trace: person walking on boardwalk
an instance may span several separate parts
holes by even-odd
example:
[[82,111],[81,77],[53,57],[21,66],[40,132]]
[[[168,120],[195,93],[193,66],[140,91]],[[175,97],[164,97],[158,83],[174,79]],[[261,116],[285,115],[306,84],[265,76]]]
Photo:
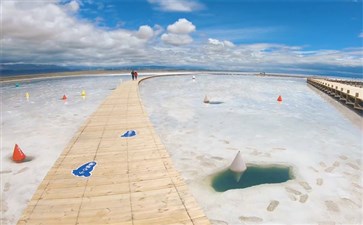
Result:
[[137,71],[134,71],[134,77],[136,81],[137,79],[138,75]]
[[131,72],[132,80],[136,79],[135,78],[135,73],[133,69]]

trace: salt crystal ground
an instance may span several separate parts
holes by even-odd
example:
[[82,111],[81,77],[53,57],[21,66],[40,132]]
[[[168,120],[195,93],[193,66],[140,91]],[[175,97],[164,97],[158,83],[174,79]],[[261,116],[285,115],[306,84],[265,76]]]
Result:
[[[122,79],[129,79],[124,76],[105,76],[103,77],[83,77],[59,78],[43,80],[31,80],[20,82],[17,88],[15,82],[3,83],[1,89],[1,136],[2,140],[1,147],[1,188],[2,192],[1,199],[1,224],[16,224],[19,218],[38,186],[61,153],[78,129],[110,92],[119,85]],[[12,152],[16,142],[31,161],[18,164],[11,161]],[[84,89],[87,97],[82,98],[81,93]],[[64,94],[68,97],[66,101],[61,100]],[[26,99],[25,93],[29,93],[29,100]]]
[[[307,85],[305,79],[238,76],[196,76],[194,83],[190,76],[178,77],[153,78],[142,82],[140,89],[142,99],[157,130],[168,150],[178,170],[186,180],[195,197],[214,224],[298,223],[321,224],[333,223],[340,224],[362,224],[362,132],[360,128],[362,121],[357,115]],[[2,86],[2,141],[1,158],[2,220],[3,224],[15,224],[27,202],[59,154],[82,123],[120,82],[121,77],[114,76],[97,79],[72,78],[61,80],[41,81],[17,88],[10,84]],[[273,164],[289,165],[293,167],[296,179],[283,184],[263,185],[241,190],[232,190],[222,193],[215,192],[210,185],[211,176],[227,167],[239,149],[247,163],[260,165]],[[34,159],[24,164],[13,164],[10,159],[14,143],[18,143],[25,153]],[[222,103],[206,105],[201,102],[206,94],[213,100]],[[59,100],[65,92],[69,93],[67,104]],[[85,101],[79,96],[83,88],[88,93]],[[282,95],[283,103],[279,105],[276,101],[277,95]],[[29,102],[25,98],[25,91],[30,93]]]
[[[213,224],[254,224],[258,223],[279,224],[362,224],[362,194],[363,190],[362,179],[362,119],[349,109],[307,84],[305,79],[245,76],[196,76],[195,82],[191,77],[155,78],[141,83],[141,95],[155,128],[169,151],[177,168],[185,179],[198,201]],[[211,188],[211,178],[218,172],[228,167],[239,150],[247,164],[262,165],[284,165],[293,167],[295,179],[281,184],[269,184],[218,193]],[[203,100],[206,94],[211,101],[221,102],[221,104],[204,104]],[[276,100],[280,94],[284,101],[280,105]]]

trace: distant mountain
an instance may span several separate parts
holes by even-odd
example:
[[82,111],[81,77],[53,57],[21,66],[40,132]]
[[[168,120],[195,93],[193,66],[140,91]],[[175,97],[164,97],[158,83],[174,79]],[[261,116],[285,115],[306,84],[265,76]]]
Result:
[[65,72],[78,70],[80,69],[75,68],[58,66],[56,65],[48,65],[28,64],[1,64],[0,67],[0,72],[1,76],[26,75],[29,74],[50,73],[59,72]]
[[[0,63],[0,76],[10,76],[34,74],[61,72],[67,72],[87,70],[106,70],[110,71],[115,70],[156,70],[160,71],[175,70],[188,70],[211,71],[216,71],[220,70],[229,71],[225,69],[209,69],[198,66],[171,66],[149,65],[136,65],[122,66],[104,67],[66,66],[50,65],[28,64],[8,64]],[[258,72],[275,73],[300,74],[341,77],[363,79],[363,67],[349,67],[313,64],[315,65],[304,65],[273,67],[269,67],[267,66],[259,68],[252,68],[244,70],[239,70],[231,69],[231,71],[240,72],[252,72],[250,71]]]
[[26,75],[31,74],[54,73],[55,72],[67,72],[87,70],[110,70],[108,71],[117,70],[175,70],[204,70],[199,67],[190,66],[186,67],[170,66],[164,66],[142,65],[124,66],[106,67],[102,67],[68,66],[48,65],[30,64],[0,64],[0,75],[3,76]]
[[195,66],[168,66],[150,65],[134,65],[130,66],[124,66],[112,67],[108,67],[102,68],[105,70],[208,70],[206,69],[201,67]]

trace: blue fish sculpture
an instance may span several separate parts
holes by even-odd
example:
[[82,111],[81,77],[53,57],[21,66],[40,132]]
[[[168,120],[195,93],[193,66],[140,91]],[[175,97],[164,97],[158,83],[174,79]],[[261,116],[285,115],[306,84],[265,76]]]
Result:
[[89,162],[81,166],[77,169],[72,171],[72,174],[79,177],[88,177],[92,175],[91,173],[96,165],[98,163],[94,161],[90,162]]
[[126,131],[123,135],[120,136],[123,137],[131,137],[136,136],[136,131],[134,130],[130,130]]

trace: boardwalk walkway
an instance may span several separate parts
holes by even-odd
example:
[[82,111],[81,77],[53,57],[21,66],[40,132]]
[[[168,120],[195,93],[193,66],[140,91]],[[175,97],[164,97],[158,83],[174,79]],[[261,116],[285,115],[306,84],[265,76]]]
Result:
[[321,90],[347,105],[355,110],[359,111],[361,114],[363,111],[363,89],[360,82],[354,82],[350,81],[350,82],[337,81],[333,80],[323,79],[307,78],[307,82],[320,90]]
[[[154,225],[173,224],[210,224],[179,174],[174,168],[168,153],[155,132],[140,101],[137,82],[129,81],[120,85],[103,103],[79,130],[48,173],[38,188],[17,224],[43,224],[47,225],[58,224],[83,224],[87,225],[96,224]],[[86,163],[93,161],[97,163],[89,177],[82,177],[74,176],[71,172]],[[136,136],[125,138],[120,137],[128,130],[136,130]]]

